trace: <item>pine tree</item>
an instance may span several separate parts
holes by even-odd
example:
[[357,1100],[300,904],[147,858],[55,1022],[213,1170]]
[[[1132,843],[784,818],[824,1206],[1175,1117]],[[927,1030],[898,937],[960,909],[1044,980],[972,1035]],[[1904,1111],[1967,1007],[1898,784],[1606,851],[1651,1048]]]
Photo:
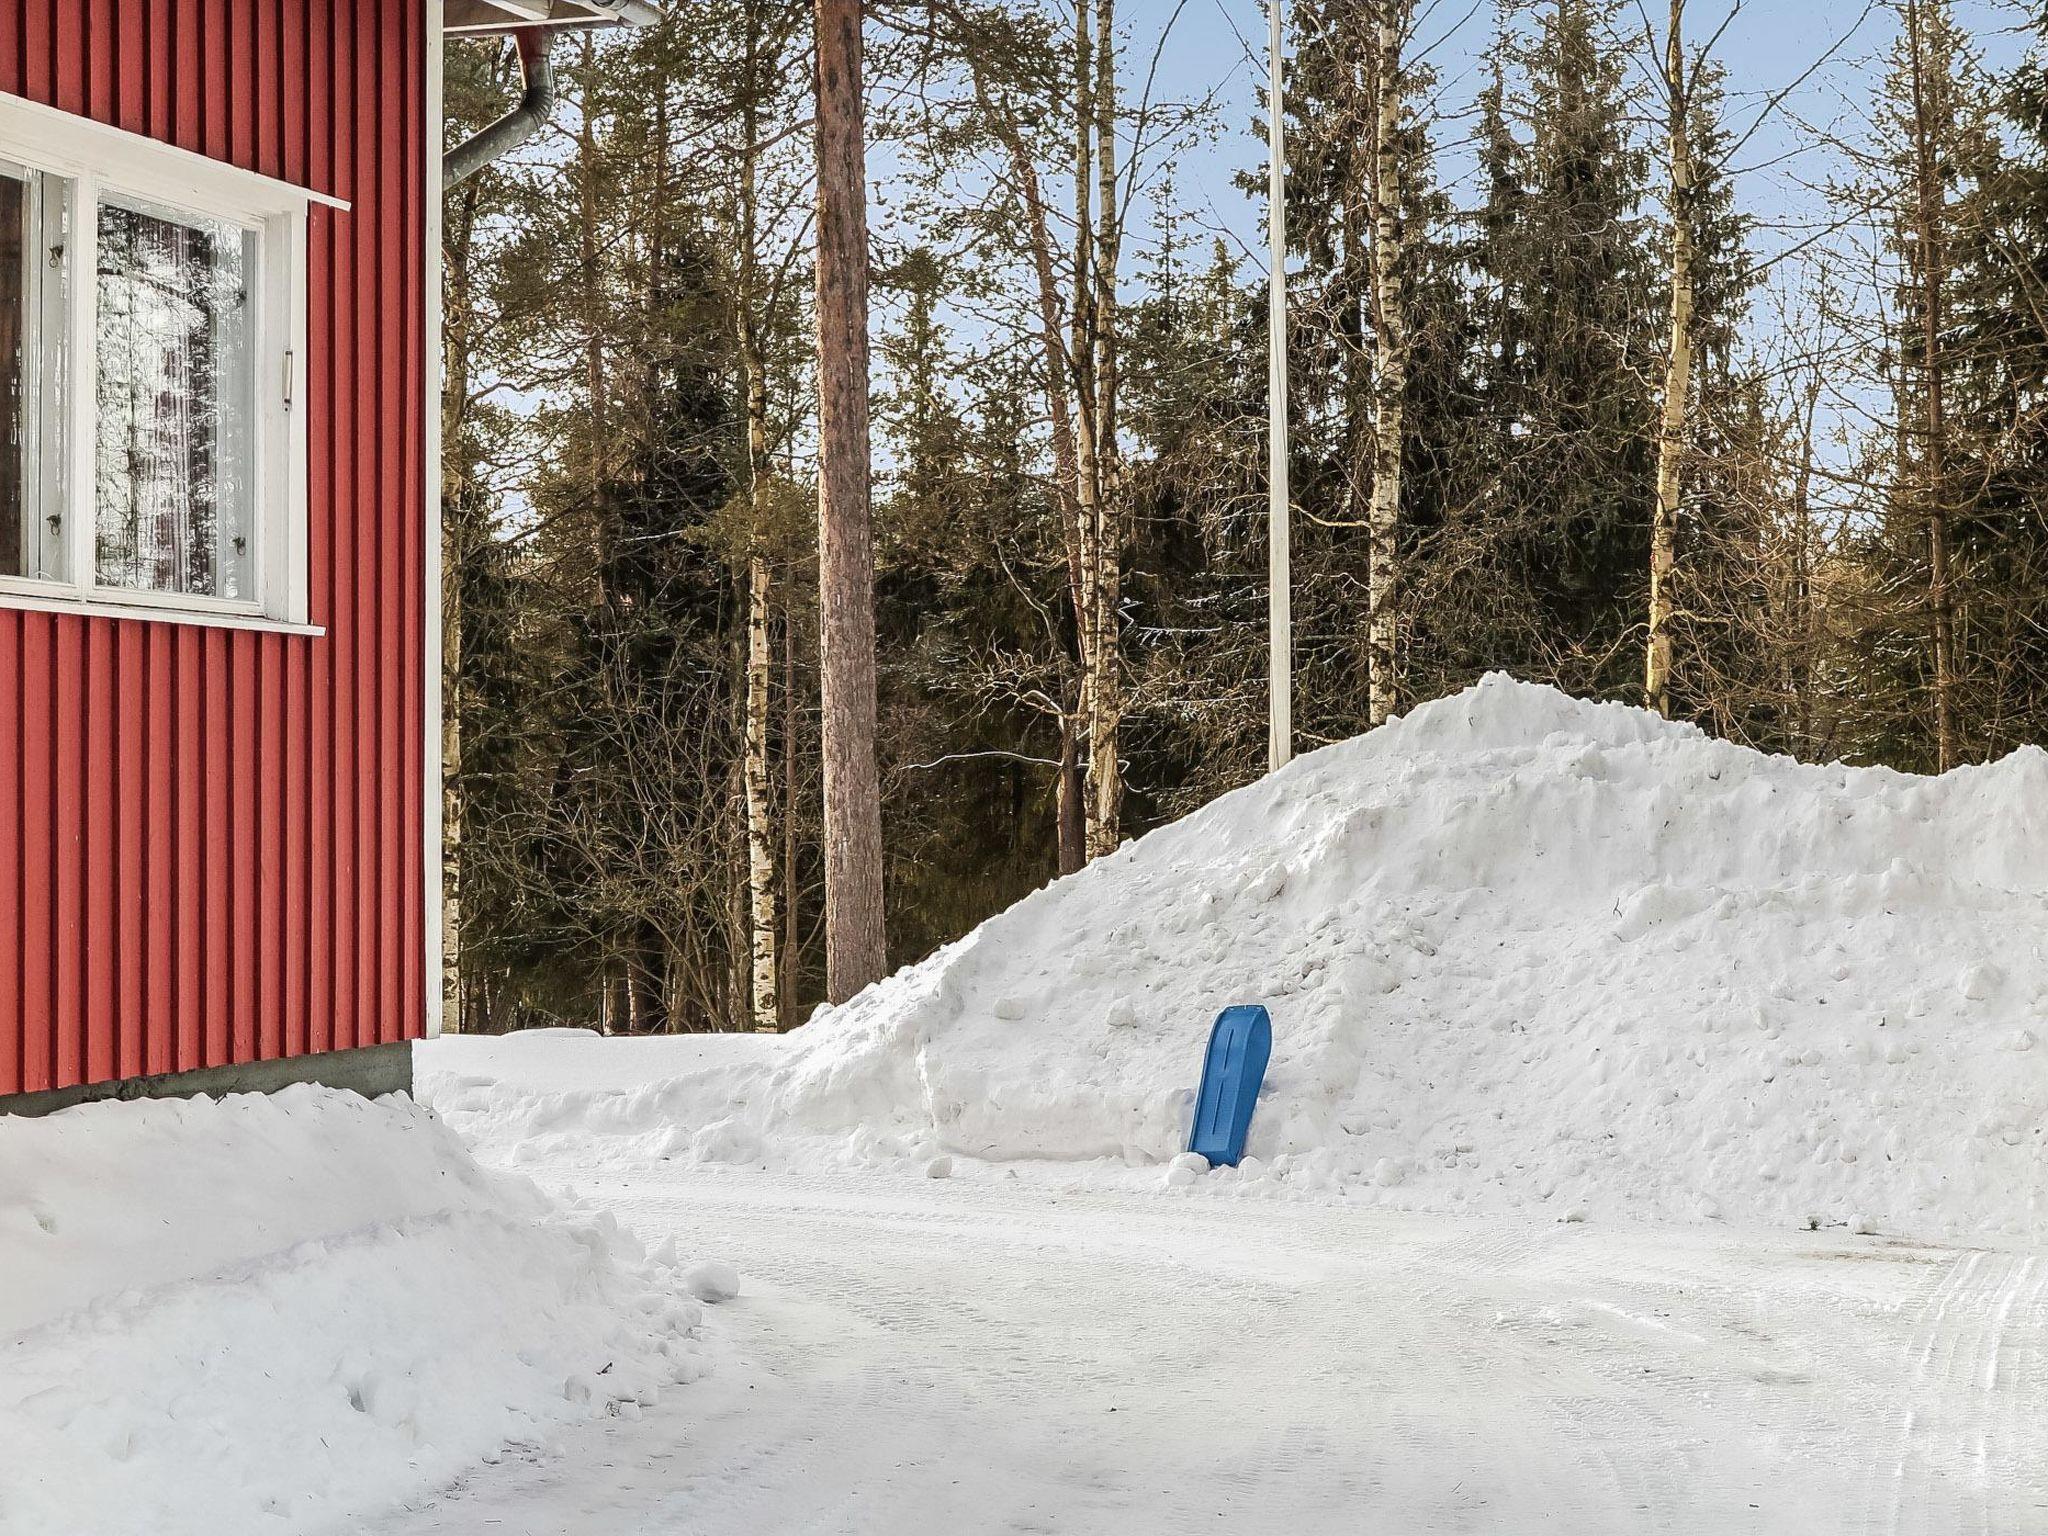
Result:
[[869,404],[868,275],[863,10],[860,0],[816,0],[817,253],[815,263],[819,420],[819,567],[824,746],[827,984],[830,1000],[841,1003],[886,973],[887,965],[880,794],[876,741],[876,696]]
[[776,455],[795,425],[772,407],[776,352],[787,349],[797,316],[800,231],[791,227],[808,168],[793,164],[784,130],[800,118],[803,105],[790,85],[805,20],[803,8],[789,0],[739,0],[733,16],[693,19],[693,31],[714,24],[722,35],[739,34],[728,65],[713,61],[701,76],[707,99],[698,110],[733,192],[721,204],[720,244],[730,253],[733,331],[745,420],[742,470],[746,505],[738,521],[736,566],[744,583],[747,630],[742,811],[746,838],[751,1010],[755,1030],[778,1029],[787,1013],[781,993],[787,963],[780,953],[786,875],[778,846],[772,711],[773,633],[778,568],[786,572],[793,561],[778,509],[789,483],[776,473]]

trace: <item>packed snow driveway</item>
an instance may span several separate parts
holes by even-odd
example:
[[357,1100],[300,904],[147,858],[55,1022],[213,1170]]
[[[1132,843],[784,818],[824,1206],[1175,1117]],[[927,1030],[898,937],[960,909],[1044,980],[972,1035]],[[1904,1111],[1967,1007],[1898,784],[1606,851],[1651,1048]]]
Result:
[[1415,1214],[1164,1194],[1080,1193],[978,1167],[941,1182],[894,1172],[802,1177],[654,1163],[633,1169],[546,1169],[611,1205],[650,1241],[674,1234],[746,1257],[746,1292],[718,1316],[725,1355],[709,1380],[636,1421],[602,1424],[500,1465],[375,1527],[380,1534],[751,1533],[1185,1532],[1459,1532],[1930,1533],[2048,1533],[2048,1265],[2022,1249],[1947,1249],[1835,1234],[1650,1229]]
[[[1247,786],[1026,898],[958,941],[782,1037],[607,1041],[573,1031],[423,1047],[422,1091],[479,1156],[608,1203],[653,1251],[730,1254],[747,1266],[747,1292],[706,1324],[714,1376],[639,1420],[578,1429],[385,1528],[387,1533],[930,1533],[1340,1533],[2048,1536],[2048,1066],[2048,753],[1930,779],[1764,757],[1646,714],[1494,678]],[[1203,1172],[1169,1163],[1185,1145],[1204,1038],[1219,1006],[1268,1004],[1276,1043],[1242,1166]]]

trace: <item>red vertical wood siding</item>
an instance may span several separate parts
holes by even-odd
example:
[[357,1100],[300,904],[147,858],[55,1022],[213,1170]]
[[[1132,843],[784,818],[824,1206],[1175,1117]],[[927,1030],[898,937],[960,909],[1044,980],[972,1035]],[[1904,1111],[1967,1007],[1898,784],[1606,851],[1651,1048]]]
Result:
[[348,199],[350,212],[311,211],[307,383],[310,616],[324,637],[231,631],[161,621],[51,615],[0,606],[0,1095],[415,1038],[424,1031],[423,730],[425,451],[425,20],[422,0],[0,0],[0,89]]

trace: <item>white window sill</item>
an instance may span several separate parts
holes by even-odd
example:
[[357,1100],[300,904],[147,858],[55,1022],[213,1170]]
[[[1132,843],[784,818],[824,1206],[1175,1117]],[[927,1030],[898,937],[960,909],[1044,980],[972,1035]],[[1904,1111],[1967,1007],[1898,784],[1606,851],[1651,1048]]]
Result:
[[140,602],[130,604],[99,597],[91,599],[0,589],[0,608],[78,616],[218,628],[319,638],[327,634],[323,626],[279,620],[257,613],[179,607]]

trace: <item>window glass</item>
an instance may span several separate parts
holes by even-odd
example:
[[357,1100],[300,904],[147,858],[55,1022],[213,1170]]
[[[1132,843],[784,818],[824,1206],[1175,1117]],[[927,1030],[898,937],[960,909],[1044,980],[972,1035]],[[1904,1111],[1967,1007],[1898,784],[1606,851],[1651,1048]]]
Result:
[[30,494],[30,458],[33,427],[27,391],[30,311],[30,296],[27,272],[30,202],[26,182],[0,172],[0,437],[4,437],[5,452],[0,454],[0,576],[33,575],[34,504]]
[[98,210],[96,522],[96,578],[103,586],[237,600],[253,599],[251,538],[254,479],[253,390],[250,369],[255,236],[239,226],[108,198]]

